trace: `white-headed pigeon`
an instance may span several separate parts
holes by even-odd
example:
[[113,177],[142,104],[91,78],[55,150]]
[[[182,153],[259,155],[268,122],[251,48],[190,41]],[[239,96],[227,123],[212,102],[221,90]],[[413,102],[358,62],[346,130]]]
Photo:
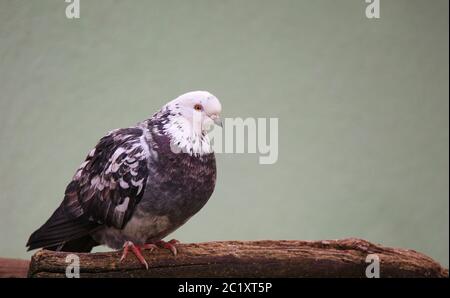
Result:
[[215,96],[205,91],[194,91],[182,95],[166,104],[163,108],[149,119],[143,121],[132,127],[113,130],[101,139],[78,169],[66,189],[63,201],[46,223],[31,235],[27,244],[28,250],[43,248],[59,251],[82,252],[90,252],[94,246],[105,245],[114,249],[123,248],[122,260],[130,249],[147,269],[148,265],[140,250],[157,246],[169,249],[176,255],[176,239],[165,243],[162,239],[182,225],[205,205],[214,190],[216,178],[216,167],[215,158],[206,132],[214,123],[220,125],[221,104]]

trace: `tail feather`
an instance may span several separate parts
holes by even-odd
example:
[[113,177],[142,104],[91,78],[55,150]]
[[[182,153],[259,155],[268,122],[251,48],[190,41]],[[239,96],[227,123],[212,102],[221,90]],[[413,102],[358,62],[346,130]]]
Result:
[[[89,238],[93,241],[89,234],[100,226],[87,220],[79,218],[77,219],[73,219],[66,215],[62,206],[59,206],[45,224],[44,224],[31,235],[26,245],[29,250],[40,248],[47,248],[55,250],[62,250],[65,246],[69,248],[72,247],[76,248],[82,246],[80,242],[86,241],[90,242]],[[68,242],[72,243],[70,246]]]
[[99,245],[99,243],[94,240],[90,235],[87,235],[77,239],[71,240],[62,244],[55,246],[46,247],[46,249],[55,251],[74,252],[89,252],[93,249],[92,248]]

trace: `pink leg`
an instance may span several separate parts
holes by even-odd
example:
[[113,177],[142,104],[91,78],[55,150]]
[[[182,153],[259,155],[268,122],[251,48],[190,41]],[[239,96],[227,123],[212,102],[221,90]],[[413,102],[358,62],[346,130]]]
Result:
[[178,240],[174,239],[171,240],[167,242],[162,240],[160,240],[156,242],[155,241],[155,245],[161,248],[167,249],[171,251],[174,256],[178,255],[177,254],[177,250],[176,245],[177,244],[181,243]]
[[142,249],[149,249],[153,250],[156,246],[153,244],[136,245],[132,242],[131,241],[127,241],[124,243],[122,257],[121,255],[120,262],[122,262],[126,257],[130,249],[140,262],[140,263],[144,265],[147,270],[148,270],[148,264],[143,255],[142,254]]

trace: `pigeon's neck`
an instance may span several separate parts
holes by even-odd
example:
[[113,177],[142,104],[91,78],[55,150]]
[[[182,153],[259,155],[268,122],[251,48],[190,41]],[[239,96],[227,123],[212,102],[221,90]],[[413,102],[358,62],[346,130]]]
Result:
[[212,153],[213,152],[211,147],[209,138],[206,132],[196,129],[193,126],[187,119],[177,113],[174,113],[167,109],[165,109],[155,115],[152,120],[153,124],[153,132],[158,134],[167,136],[170,141],[170,146],[172,151],[177,153],[182,152],[192,155],[199,156]]

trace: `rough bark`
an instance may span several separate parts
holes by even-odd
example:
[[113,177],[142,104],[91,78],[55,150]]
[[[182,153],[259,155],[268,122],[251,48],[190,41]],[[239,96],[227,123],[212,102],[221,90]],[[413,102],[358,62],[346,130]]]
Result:
[[[448,277],[448,270],[442,267],[432,259],[413,250],[385,247],[358,239],[344,239],[342,240],[316,241],[232,241],[182,244],[178,245],[178,256],[172,256],[168,251],[159,249],[152,251],[145,251],[144,255],[150,267],[147,271],[131,253],[124,262],[118,262],[122,252],[94,253],[79,253],[81,277],[266,277],[366,277],[365,272],[367,267],[366,258],[370,253],[378,255],[380,262],[380,277]],[[65,277],[66,265],[66,257],[69,253],[40,250],[32,258],[28,274],[29,277]]]

